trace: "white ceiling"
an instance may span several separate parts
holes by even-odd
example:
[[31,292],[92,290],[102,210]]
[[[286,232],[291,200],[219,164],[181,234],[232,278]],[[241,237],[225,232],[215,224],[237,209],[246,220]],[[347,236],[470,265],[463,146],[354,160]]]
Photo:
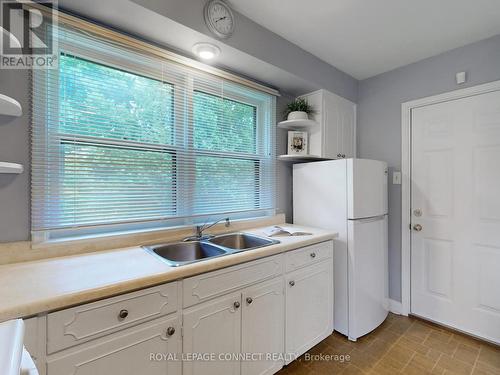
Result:
[[420,60],[500,33],[500,0],[292,0],[227,0],[236,10],[254,21],[334,66],[358,79],[364,79]]

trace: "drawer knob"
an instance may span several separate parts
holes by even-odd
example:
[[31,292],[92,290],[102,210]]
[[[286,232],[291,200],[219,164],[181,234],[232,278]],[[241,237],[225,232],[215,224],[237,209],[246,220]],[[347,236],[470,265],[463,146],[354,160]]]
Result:
[[311,258],[315,258],[316,256],[316,252],[315,254],[314,252],[310,254]]
[[119,319],[121,320],[125,319],[128,315],[128,310],[124,309],[122,311],[121,309],[118,315]]
[[289,284],[292,288],[295,284],[295,283],[292,279],[290,282],[289,280]]
[[254,300],[250,297],[247,297],[246,300],[247,304],[251,304],[253,301]]
[[235,309],[238,309],[240,306],[240,302],[236,301],[233,305]]
[[175,333],[175,328],[173,327],[168,327],[166,331],[167,335],[170,336],[174,335]]

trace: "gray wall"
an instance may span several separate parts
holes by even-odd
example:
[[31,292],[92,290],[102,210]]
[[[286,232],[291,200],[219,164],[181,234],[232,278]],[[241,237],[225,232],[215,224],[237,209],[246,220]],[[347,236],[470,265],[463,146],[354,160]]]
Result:
[[0,93],[14,98],[19,101],[23,108],[23,115],[19,117],[0,116],[0,161],[13,162],[23,164],[25,169],[22,175],[0,174],[0,242],[4,242],[29,239],[30,235],[30,114],[29,73],[24,70],[0,70]]
[[[469,86],[500,80],[500,35],[459,48],[377,76],[360,82],[358,92],[358,114],[357,135],[358,157],[380,159],[388,162],[391,171],[401,169],[401,104],[410,100],[434,95]],[[396,300],[401,301],[401,194],[400,185],[389,184],[389,253],[390,297]],[[455,73],[466,70],[469,79],[465,85],[455,85]]]

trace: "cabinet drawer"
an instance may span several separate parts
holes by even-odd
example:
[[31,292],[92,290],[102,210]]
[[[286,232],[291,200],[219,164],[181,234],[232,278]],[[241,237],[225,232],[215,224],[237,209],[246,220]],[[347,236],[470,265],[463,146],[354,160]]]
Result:
[[[47,361],[47,372],[51,375],[110,375],[114,374],[129,375],[147,374],[152,375],[181,375],[182,369],[182,362],[173,358],[180,358],[181,348],[181,328],[179,316],[174,314],[135,326],[116,333],[64,351],[51,356]],[[167,356],[168,360],[151,360],[151,354],[158,358],[157,353]]]
[[333,257],[333,241],[329,241],[309,246],[296,250],[286,253],[286,273],[294,270],[308,265],[313,264],[325,259]]
[[234,266],[185,279],[183,282],[183,303],[184,307],[191,306],[244,287],[248,285],[283,274],[283,262],[282,254],[265,258]]
[[177,310],[177,283],[175,282],[135,292],[71,308],[48,314],[47,323],[47,352],[52,353],[111,333],[132,325],[168,314]]

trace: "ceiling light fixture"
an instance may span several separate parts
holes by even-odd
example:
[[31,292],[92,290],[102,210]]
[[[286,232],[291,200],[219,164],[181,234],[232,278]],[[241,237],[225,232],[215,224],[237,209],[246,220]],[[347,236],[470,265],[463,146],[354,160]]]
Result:
[[205,60],[211,60],[217,57],[221,52],[220,48],[215,45],[208,43],[196,43],[192,48],[192,52],[197,56]]

